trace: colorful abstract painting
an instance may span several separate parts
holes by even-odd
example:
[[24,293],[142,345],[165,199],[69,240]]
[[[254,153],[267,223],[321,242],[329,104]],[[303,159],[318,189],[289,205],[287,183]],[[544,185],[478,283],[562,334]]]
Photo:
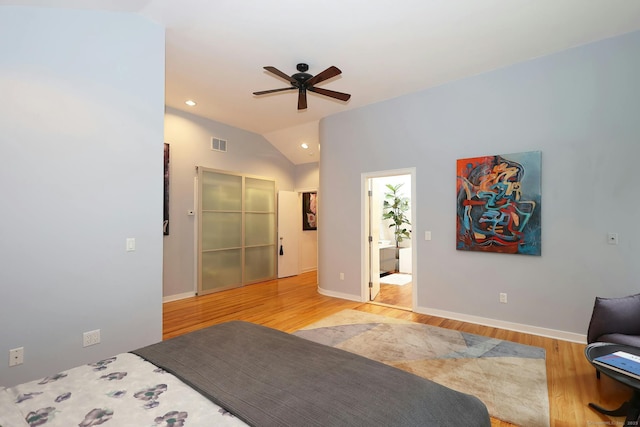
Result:
[[541,222],[540,218],[541,188],[541,153],[537,151],[500,155],[496,155],[462,159],[457,160],[457,225],[456,248],[460,250],[532,255],[541,255]]

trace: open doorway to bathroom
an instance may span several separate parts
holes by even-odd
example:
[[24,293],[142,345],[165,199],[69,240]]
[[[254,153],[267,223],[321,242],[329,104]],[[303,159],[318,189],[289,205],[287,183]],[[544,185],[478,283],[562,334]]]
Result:
[[415,280],[414,268],[415,249],[412,243],[412,227],[415,210],[412,206],[414,176],[414,169],[379,172],[366,175],[363,183],[365,187],[366,199],[364,212],[366,256],[364,262],[367,280],[363,291],[369,302],[412,310],[414,306]]

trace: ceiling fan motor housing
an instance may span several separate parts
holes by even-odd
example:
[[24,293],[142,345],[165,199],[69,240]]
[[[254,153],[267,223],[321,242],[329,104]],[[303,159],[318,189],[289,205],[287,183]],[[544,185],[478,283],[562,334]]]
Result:
[[292,74],[292,78],[296,80],[299,85],[299,87],[305,86],[305,83],[312,77],[314,77],[310,74],[306,73],[297,73],[293,75]]
[[299,63],[296,68],[299,72],[292,75],[291,77],[298,83],[293,85],[300,89],[304,88],[306,83],[309,79],[313,77],[311,74],[306,73],[309,67],[308,64],[303,63]]

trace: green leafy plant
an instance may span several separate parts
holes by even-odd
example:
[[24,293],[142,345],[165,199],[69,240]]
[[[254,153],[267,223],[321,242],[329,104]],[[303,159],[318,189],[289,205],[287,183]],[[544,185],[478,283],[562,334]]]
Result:
[[383,219],[391,221],[389,228],[394,228],[394,236],[397,249],[401,241],[411,238],[410,232],[404,225],[411,225],[410,222],[405,213],[410,209],[409,202],[410,199],[399,194],[399,190],[403,185],[402,183],[397,185],[385,184],[389,191],[390,192],[385,193],[385,199],[383,203]]

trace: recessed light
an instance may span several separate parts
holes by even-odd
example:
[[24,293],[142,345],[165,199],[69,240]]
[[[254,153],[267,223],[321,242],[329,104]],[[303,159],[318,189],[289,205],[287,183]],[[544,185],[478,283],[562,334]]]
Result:
[[189,106],[195,106],[196,104],[196,102],[192,100],[189,100],[185,101],[185,104]]
[[301,146],[303,149],[307,149],[309,148],[308,144],[304,143],[302,143]]

